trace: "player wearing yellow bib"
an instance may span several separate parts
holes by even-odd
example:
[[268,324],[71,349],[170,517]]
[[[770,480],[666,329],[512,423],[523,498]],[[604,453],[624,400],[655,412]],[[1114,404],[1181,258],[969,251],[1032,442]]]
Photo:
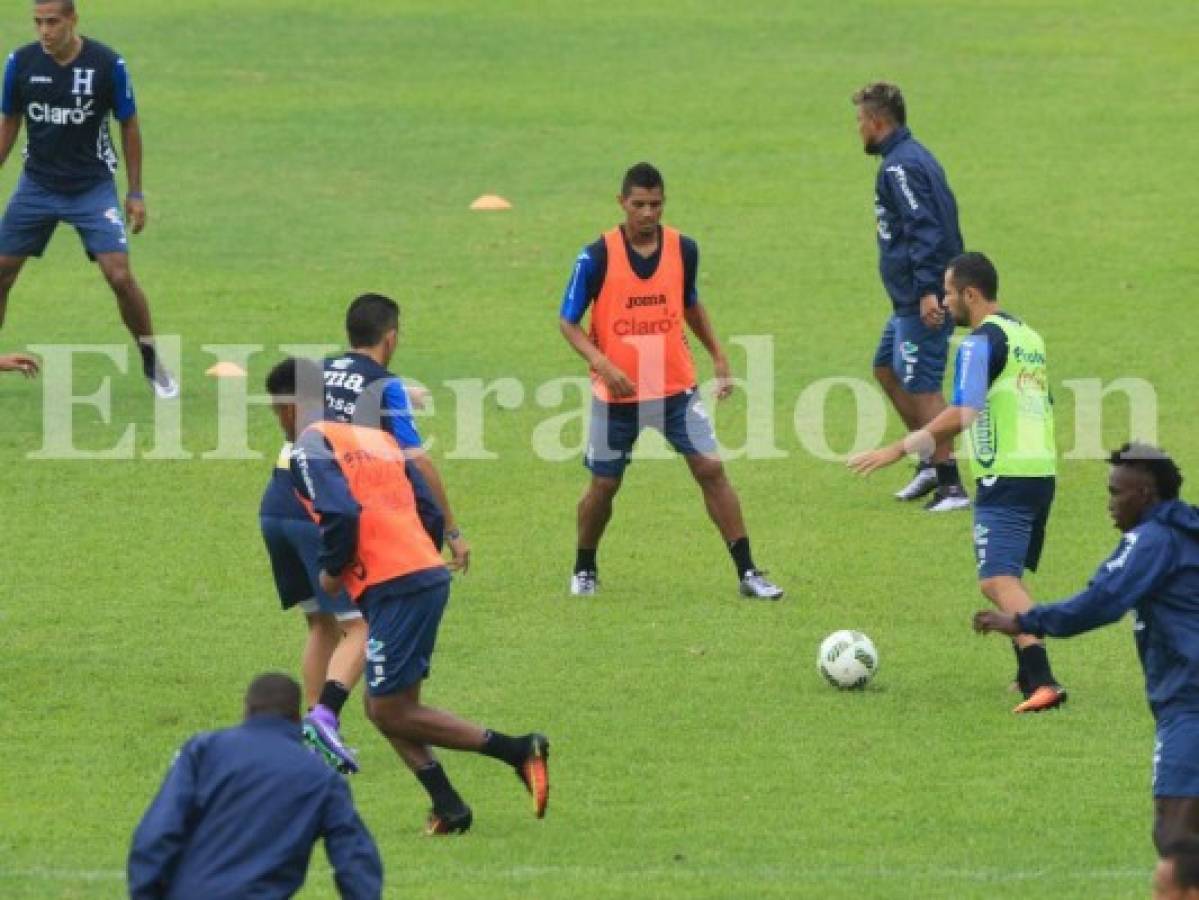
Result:
[[[849,466],[862,475],[895,463],[907,453],[923,453],[965,431],[965,447],[976,482],[974,540],[980,590],[1000,610],[1014,615],[1032,609],[1032,601],[1022,579],[1024,569],[1036,570],[1043,546],[1046,526],[1055,491],[1056,455],[1052,402],[1048,385],[1045,345],[1038,332],[998,308],[998,272],[982,253],[965,253],[950,262],[945,275],[946,302],[957,323],[973,329],[958,349],[952,404],[928,424],[895,444],[851,458]],[[1037,712],[1056,707],[1066,700],[1066,692],[1054,679],[1042,640],[1022,634],[1013,640],[1018,663],[1017,684],[1025,698],[1014,712]]]

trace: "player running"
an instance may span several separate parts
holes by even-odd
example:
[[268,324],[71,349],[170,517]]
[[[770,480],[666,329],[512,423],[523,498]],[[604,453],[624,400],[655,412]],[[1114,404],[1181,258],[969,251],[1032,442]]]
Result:
[[1018,613],[983,611],[974,616],[974,626],[981,633],[1070,637],[1118,621],[1126,612],[1133,611],[1132,633],[1144,672],[1149,704],[1156,723],[1153,788],[1155,802],[1154,843],[1162,857],[1175,842],[1199,836],[1199,509],[1178,499],[1183,479],[1176,463],[1157,447],[1132,443],[1124,445],[1109,458],[1108,509],[1114,524],[1123,534],[1119,544],[1081,592],[1062,602],[1035,606]]
[[[952,404],[925,426],[890,446],[852,457],[848,465],[863,475],[897,462],[907,453],[926,453],[966,430],[976,486],[974,538],[980,592],[1007,614],[1025,613],[1033,604],[1021,577],[1025,569],[1036,571],[1042,551],[1046,526],[1055,492],[1056,454],[1052,401],[1049,390],[1045,345],[1040,335],[1021,321],[998,309],[998,274],[986,255],[968,252],[951,261],[944,277],[945,300],[957,323],[974,329],[958,348]],[[1016,682],[1025,699],[1013,712],[1037,712],[1057,707],[1066,700],[1066,692],[1053,677],[1044,643],[1029,633],[1014,637],[1018,668]]]
[[319,403],[304,403],[302,386],[321,381],[321,372],[306,373],[301,363],[287,358],[269,373],[266,385],[283,432],[295,445],[291,461],[292,483],[305,500],[321,530],[320,584],[328,595],[345,590],[365,616],[369,630],[367,653],[368,715],[429,794],[433,807],[425,828],[428,834],[464,833],[472,824],[472,811],[457,793],[432,751],[433,746],[480,753],[510,764],[532,795],[537,817],[545,815],[549,792],[547,739],[537,732],[515,737],[483,728],[421,702],[421,683],[428,677],[439,625],[449,596],[450,576],[420,515],[401,446],[383,429],[322,420]]
[[[716,394],[718,401],[732,394],[728,363],[697,292],[698,248],[694,241],[660,224],[665,200],[663,178],[655,167],[642,161],[627,171],[618,200],[626,220],[580,252],[560,309],[560,327],[565,340],[589,363],[594,394],[585,463],[593,477],[579,504],[577,553],[570,589],[575,596],[595,595],[598,585],[597,551],[637,438],[644,427],[656,428],[686,461],[703,494],[706,508],[731,553],[743,596],[774,600],[784,594],[754,563],[738,497],[719,459],[712,423],[697,392],[695,369],[684,331],[684,322],[711,355],[718,384]],[[590,332],[579,325],[590,307]]]
[[34,21],[39,39],[8,55],[0,98],[0,166],[8,159],[24,120],[28,131],[24,168],[0,225],[0,327],[4,319],[9,294],[28,256],[41,257],[59,221],[72,225],[115,294],[122,318],[141,354],[144,373],[159,398],[170,399],[178,396],[179,386],[157,357],[148,302],[130,267],[126,229],[114,179],[118,161],[107,127],[110,116],[118,121],[129,183],[123,211],[133,234],[141,233],[147,219],[141,179],[142,142],[133,90],[124,59],[109,47],[76,33],[78,18],[73,0],[34,3]]

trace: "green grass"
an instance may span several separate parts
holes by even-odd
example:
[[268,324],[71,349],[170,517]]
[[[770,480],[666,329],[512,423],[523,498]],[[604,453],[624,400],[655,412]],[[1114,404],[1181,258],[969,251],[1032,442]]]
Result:
[[[721,335],[774,335],[779,459],[731,461],[759,557],[790,593],[777,607],[738,602],[726,557],[680,462],[641,461],[630,471],[602,557],[605,593],[593,603],[564,599],[582,467],[533,455],[533,429],[560,409],[488,407],[486,441],[499,460],[440,460],[476,554],[476,569],[457,582],[427,696],[500,729],[544,728],[555,742],[552,814],[534,822],[512,777],[484,759],[446,754],[448,769],[476,810],[476,829],[463,841],[418,839],[424,796],[353,706],[345,726],[365,765],[353,793],[385,856],[390,897],[1144,897],[1151,865],[1149,775],[1151,727],[1127,624],[1053,648],[1055,666],[1074,694],[1069,710],[1030,720],[1010,716],[1010,649],[968,632],[977,597],[965,516],[929,519],[888,499],[902,472],[860,483],[803,450],[790,423],[801,390],[827,375],[864,376],[887,308],[875,275],[870,194],[875,163],[860,154],[848,95],[865,80],[889,76],[906,87],[913,128],[943,159],[960,202],[967,242],[998,260],[1005,302],[1048,339],[1063,451],[1074,447],[1071,379],[1143,377],[1157,389],[1160,437],[1189,472],[1199,465],[1189,342],[1196,266],[1188,206],[1199,15],[1193,3],[1039,2],[645,3],[419,2],[340,8],[325,2],[81,4],[85,30],[127,53],[142,109],[150,224],[133,257],[162,332],[183,336],[185,460],[49,461],[28,458],[43,442],[39,386],[0,380],[3,582],[0,592],[0,895],[23,897],[119,897],[128,838],[176,747],[192,732],[235,722],[242,689],[256,671],[297,668],[302,625],[278,613],[254,513],[279,437],[266,410],[251,414],[251,443],[263,459],[203,460],[216,443],[216,393],[202,344],[264,344],[250,367],[254,391],[282,343],[337,342],[343,305],[362,289],[392,293],[405,307],[404,344],[394,367],[432,386],[438,413],[422,423],[439,452],[455,444],[453,379],[516,377],[528,388],[582,369],[556,332],[556,306],[577,249],[616,221],[619,174],[643,157],[665,170],[671,220],[702,244],[701,290]],[[14,289],[2,345],[126,342],[107,290],[65,231]],[[1103,464],[1065,461],[1037,597],[1074,591],[1115,542],[1103,510]],[[871,690],[851,696],[829,690],[812,665],[820,637],[839,627],[863,628],[879,645],[883,666]],[[133,421],[141,452],[152,446],[152,398],[133,373],[112,378],[112,424],[82,406],[75,413],[77,446],[104,449]],[[842,450],[852,438],[846,394],[831,396],[829,440]],[[745,430],[741,396],[720,408],[717,428],[732,445]],[[82,395],[115,371],[101,357],[82,358],[75,381]],[[466,204],[485,191],[510,197],[512,213],[469,214]],[[30,34],[21,3],[0,14],[9,46]],[[1128,438],[1122,404],[1110,403],[1104,443]],[[331,896],[328,867],[317,858],[304,896]],[[5,193],[15,181],[15,159],[0,178]]]

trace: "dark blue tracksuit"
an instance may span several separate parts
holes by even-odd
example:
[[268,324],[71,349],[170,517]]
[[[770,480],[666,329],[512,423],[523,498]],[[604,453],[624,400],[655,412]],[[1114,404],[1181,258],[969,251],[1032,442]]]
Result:
[[214,900],[289,898],[302,887],[314,843],[322,838],[342,898],[380,898],[383,870],[374,842],[354,808],[346,782],[302,745],[299,725],[277,716],[262,715],[252,717],[238,727],[193,736],[181,749],[159,791],[135,832],[127,866],[131,898],[170,898]]
[[959,226],[957,204],[942,167],[929,151],[914,138],[907,127],[899,127],[878,148],[882,158],[876,178],[875,199],[880,275],[897,316],[918,315],[920,298],[928,294],[943,295],[943,277],[949,261],[963,252],[963,241]]
[[1154,795],[1158,797],[1199,797],[1199,509],[1176,499],[1155,505],[1140,524],[1127,533],[1111,556],[1101,565],[1085,590],[1062,603],[1038,606],[1018,617],[1019,626],[1028,633],[1066,638],[1108,624],[1132,610],[1134,639],[1144,673],[1149,704],[1157,723],[1157,747],[1155,753]]

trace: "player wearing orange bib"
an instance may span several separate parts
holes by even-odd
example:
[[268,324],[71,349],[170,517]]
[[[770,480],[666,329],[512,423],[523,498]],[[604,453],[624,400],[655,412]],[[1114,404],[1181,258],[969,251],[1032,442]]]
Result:
[[439,625],[449,596],[450,575],[430,535],[405,468],[405,453],[392,435],[378,428],[322,420],[323,376],[317,364],[286,359],[272,370],[266,381],[275,412],[288,439],[294,442],[291,470],[293,486],[321,528],[320,587],[331,596],[344,589],[367,619],[367,715],[430,794],[433,808],[425,830],[430,834],[465,832],[472,823],[472,812],[450,783],[430,747],[475,751],[510,764],[533,796],[536,816],[543,817],[548,799],[548,740],[537,732],[515,737],[488,730],[420,702],[421,682],[428,676]]
[[[598,584],[597,549],[612,512],[613,502],[641,429],[655,427],[685,460],[703,493],[706,507],[731,553],[743,596],[777,600],[784,593],[754,564],[738,498],[723,469],[710,419],[696,390],[696,373],[684,330],[688,327],[713,358],[719,401],[732,394],[728,363],[695,288],[699,252],[694,241],[661,224],[665,183],[655,166],[642,162],[627,170],[619,199],[626,221],[583,250],[578,258],[561,307],[560,328],[568,343],[589,363],[594,394],[585,463],[593,477],[578,507],[578,545],[570,592],[575,595],[594,595]],[[580,325],[590,307],[590,331]]]

